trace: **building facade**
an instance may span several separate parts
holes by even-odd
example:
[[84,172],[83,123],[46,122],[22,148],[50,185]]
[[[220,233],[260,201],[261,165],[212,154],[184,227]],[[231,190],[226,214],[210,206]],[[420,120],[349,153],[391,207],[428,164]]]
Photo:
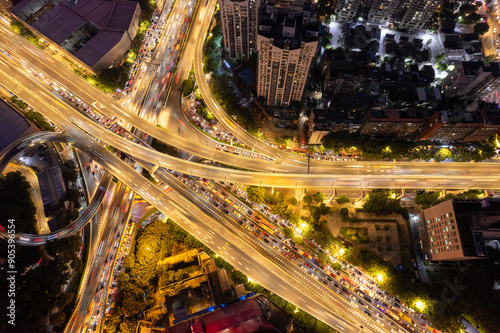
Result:
[[255,46],[257,29],[257,12],[260,0],[219,0],[220,11],[222,26],[224,47],[229,53],[230,57],[234,59],[240,56],[242,60],[248,60],[251,53],[255,50]]
[[441,84],[442,90],[446,97],[463,96],[470,94],[474,94],[492,80],[492,73],[486,70],[483,61],[463,61],[456,64],[455,68],[442,80]]
[[304,13],[291,14],[281,10],[278,15],[268,15],[262,10],[259,19],[259,33],[257,39],[258,69],[257,86],[257,96],[265,98],[268,105],[289,106],[292,101],[300,101],[302,96],[310,68],[318,48],[319,22],[304,21]]
[[335,6],[334,15],[336,16],[336,20],[342,22],[352,22],[354,17],[356,14],[362,2],[361,0],[338,0]]
[[492,206],[498,206],[498,200],[492,199],[487,199],[461,200],[451,199],[425,210],[421,216],[418,226],[421,247],[428,260],[437,261],[450,261],[480,259],[486,258],[488,256],[480,225],[483,216],[492,213],[487,211]]
[[443,0],[405,0],[402,4],[406,9],[405,13],[398,28],[405,29],[415,32],[423,30],[428,23],[431,17],[434,13],[442,1]]
[[373,0],[368,15],[367,23],[382,25],[387,25],[391,19],[393,14],[400,4],[401,0]]
[[387,109],[383,110],[369,110],[366,115],[360,128],[360,133],[366,135],[377,135],[397,137],[401,138],[404,137],[411,137],[421,126],[425,120],[416,112],[400,112],[396,109]]

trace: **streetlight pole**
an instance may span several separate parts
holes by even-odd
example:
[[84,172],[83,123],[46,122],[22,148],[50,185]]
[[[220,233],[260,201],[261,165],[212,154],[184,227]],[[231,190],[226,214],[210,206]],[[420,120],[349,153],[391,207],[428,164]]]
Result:
[[308,156],[308,165],[307,174],[311,173],[310,172],[310,165],[311,153],[309,153]]

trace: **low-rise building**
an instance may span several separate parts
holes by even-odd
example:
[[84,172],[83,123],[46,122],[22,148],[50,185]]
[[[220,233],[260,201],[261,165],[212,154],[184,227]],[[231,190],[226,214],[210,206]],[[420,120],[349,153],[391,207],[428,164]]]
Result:
[[41,193],[43,203],[45,211],[47,216],[49,216],[52,208],[60,205],[61,201],[65,198],[66,191],[66,187],[62,175],[61,170],[59,166],[54,166],[38,173],[37,176]]
[[98,73],[111,66],[119,64],[130,47],[137,32],[141,13],[139,2],[122,0],[81,0],[77,1],[63,0],[58,1],[46,0],[22,0],[10,11],[16,18],[35,34],[41,38],[52,48],[63,53],[66,57],[90,73]]
[[500,132],[500,119],[497,111],[499,106],[485,104],[477,105],[478,110],[475,110],[476,104],[472,104],[473,112],[461,109],[445,110],[437,112],[431,115],[419,129],[420,137],[423,140],[435,140],[445,142],[459,141],[470,142],[481,142]]
[[468,200],[451,199],[427,209],[422,213],[417,225],[420,237],[420,245],[427,260],[438,261],[451,261],[481,259],[487,258],[488,254],[482,233],[483,230],[487,230],[500,221],[500,199],[485,198]]
[[482,61],[463,61],[456,63],[455,68],[441,81],[441,87],[444,95],[448,98],[456,96],[464,96],[473,93],[481,88],[490,81],[492,77],[492,73],[486,69]]
[[367,112],[360,128],[360,133],[367,135],[377,135],[410,138],[425,121],[416,110],[412,110],[400,112],[396,109],[375,109]]
[[357,132],[361,126],[362,120],[362,112],[350,109],[313,109],[309,117],[310,136],[312,139],[312,133],[316,132],[331,131],[342,131]]
[[170,333],[174,333],[233,332],[245,333],[258,332],[265,332],[286,333],[292,331],[292,319],[285,312],[270,300],[262,295],[249,294],[230,304],[211,308],[195,314],[171,327],[167,328],[166,332]]
[[24,116],[19,113],[8,104],[2,100],[0,100],[0,152],[20,137],[37,132],[38,130],[35,126],[30,123]]
[[500,104],[500,62],[491,62],[487,64],[488,70],[492,73],[490,80],[483,85],[484,86],[478,88],[475,96],[480,100],[484,102]]

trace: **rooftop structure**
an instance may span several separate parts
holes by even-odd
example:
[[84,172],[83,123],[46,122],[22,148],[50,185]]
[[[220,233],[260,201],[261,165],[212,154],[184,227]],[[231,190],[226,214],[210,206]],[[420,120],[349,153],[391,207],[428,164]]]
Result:
[[167,333],[214,333],[218,332],[231,333],[249,333],[259,331],[281,333],[290,332],[291,326],[291,318],[281,309],[263,295],[255,295],[251,297],[243,296],[239,299],[223,306],[211,308],[201,312],[200,314],[166,329]]
[[141,13],[139,4],[135,1],[113,0],[80,0],[76,1],[66,0],[55,1],[51,0],[23,0],[12,9],[11,13],[19,19],[25,26],[44,39],[52,46],[64,52],[66,56],[73,60],[82,67],[91,72],[97,73],[119,62],[124,54],[129,49],[138,29],[138,24]]
[[64,199],[66,191],[65,185],[62,176],[59,166],[54,166],[50,168],[40,172],[37,174],[44,207],[47,210],[54,206],[59,204],[60,200]]
[[20,137],[26,134],[29,134],[36,131],[36,128],[29,123],[24,117],[15,110],[8,104],[2,100],[0,100],[0,152]]
[[393,136],[398,137],[410,137],[425,121],[419,113],[414,111],[406,112],[400,112],[396,109],[386,109],[384,110],[372,110],[368,111],[362,124],[360,130],[360,134],[373,135]]

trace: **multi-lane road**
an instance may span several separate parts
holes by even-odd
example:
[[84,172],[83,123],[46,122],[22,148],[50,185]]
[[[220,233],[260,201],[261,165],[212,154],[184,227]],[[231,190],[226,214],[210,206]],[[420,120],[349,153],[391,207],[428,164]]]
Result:
[[[208,216],[194,204],[183,197],[173,192],[167,197],[162,190],[153,185],[120,159],[104,148],[96,141],[78,128],[65,115],[54,112],[51,118],[60,128],[74,137],[76,146],[87,151],[94,160],[116,175],[120,180],[132,188],[143,197],[177,222],[184,228],[197,237],[201,235],[211,235],[210,241],[205,244],[225,257],[229,262],[245,271],[251,277],[260,282],[267,288],[281,295],[289,295],[285,298],[333,327],[338,327],[350,332],[358,331],[359,326],[372,327],[371,331],[383,331],[379,327],[361,314],[352,315],[350,314],[339,316],[342,312],[332,304],[332,300],[325,299],[321,293],[308,277],[304,282],[291,276],[277,266],[260,252],[246,242],[242,242],[240,238],[229,230],[222,228],[218,222]],[[14,80],[21,79],[14,71],[4,84],[16,86]],[[55,107],[42,101],[37,105],[44,110]],[[38,96],[33,96],[26,101],[31,104]],[[214,244],[220,245],[225,244],[221,252]],[[289,293],[292,289],[295,293]]]
[[[14,61],[14,55],[7,57],[0,54],[0,71],[6,78],[2,84],[36,109],[43,110],[43,114],[55,123],[56,113],[70,119],[82,129],[110,145],[141,159],[160,166],[197,176],[243,184],[295,188],[307,187],[312,188],[399,188],[422,189],[439,188],[463,190],[468,188],[491,189],[500,188],[500,178],[496,176],[500,170],[500,163],[437,163],[415,162],[358,162],[328,163],[328,173],[315,174],[293,173],[293,168],[289,167],[288,173],[273,171],[275,167],[281,165],[266,161],[238,157],[248,163],[267,163],[269,171],[265,172],[246,171],[223,168],[187,161],[167,155],[138,144],[106,129],[65,103],[54,94],[52,88],[44,81],[39,81],[23,67],[23,62],[19,60],[17,65]],[[211,159],[216,159],[213,154]]]
[[[0,25],[0,48],[7,52],[0,56],[0,76],[4,78],[2,85],[41,112],[61,129],[76,138],[75,145],[86,151],[101,165],[164,213],[240,270],[266,287],[337,330],[356,332],[362,327],[371,332],[384,332],[390,328],[376,322],[344,297],[338,295],[267,247],[250,234],[239,229],[232,215],[223,213],[186,186],[169,178],[171,186],[176,190],[168,195],[145,179],[132,168],[102,146],[108,144],[134,157],[156,165],[196,176],[244,184],[281,187],[356,188],[441,188],[456,189],[477,188],[500,189],[500,164],[490,163],[470,164],[466,163],[372,162],[351,162],[335,163],[312,160],[309,166],[306,159],[287,154],[256,140],[226,116],[209,91],[201,68],[201,52],[203,41],[213,14],[215,0],[201,2],[195,19],[195,33],[190,34],[187,44],[196,46],[186,49],[186,55],[193,54],[195,69],[205,102],[226,128],[249,146],[285,164],[261,160],[225,153],[215,149],[216,142],[209,140],[196,141],[177,136],[174,131],[160,128],[131,112],[93,87],[2,25]],[[69,105],[55,93],[50,82],[37,79],[34,72],[42,72],[54,82],[75,94],[89,105],[94,105],[104,114],[130,124],[144,132],[201,157],[254,171],[234,170],[190,162],[162,154],[108,130]],[[111,272],[103,258],[92,267],[92,272]],[[179,67],[178,77],[184,78],[191,65],[188,60]],[[81,320],[77,326],[93,324],[93,318]],[[158,174],[168,179],[168,172],[160,167]],[[112,238],[116,235],[109,230],[105,234]],[[103,283],[92,279],[92,293],[96,283]],[[172,99],[172,109],[180,103]],[[151,73],[151,78],[162,78]],[[150,105],[151,99],[146,98],[146,104]]]

